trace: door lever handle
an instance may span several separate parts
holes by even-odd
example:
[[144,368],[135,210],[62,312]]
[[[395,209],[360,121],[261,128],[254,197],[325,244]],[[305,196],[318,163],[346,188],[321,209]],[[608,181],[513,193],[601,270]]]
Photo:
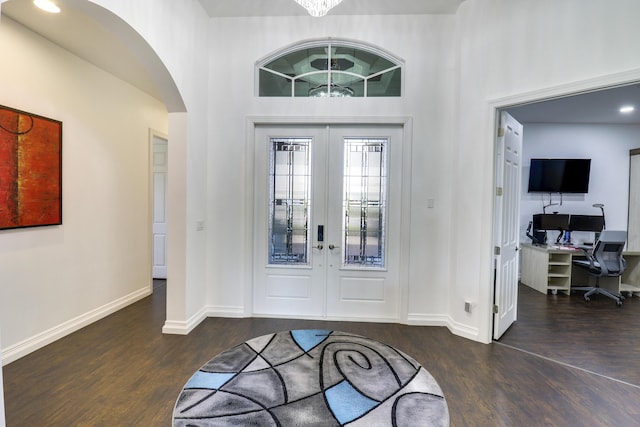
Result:
[[328,247],[331,250],[338,248],[340,247],[333,244],[329,244]]
[[322,244],[318,244],[320,245],[314,246],[312,247],[320,250],[322,250],[324,246]]

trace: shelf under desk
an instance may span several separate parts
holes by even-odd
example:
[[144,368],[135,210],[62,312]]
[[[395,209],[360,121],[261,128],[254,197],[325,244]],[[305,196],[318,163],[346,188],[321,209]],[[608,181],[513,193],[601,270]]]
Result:
[[[580,285],[584,286],[594,282],[594,277],[589,275],[581,268],[573,266],[573,258],[585,258],[584,253],[581,249],[570,247],[536,245],[525,243],[521,245],[521,274],[520,281],[525,285],[545,294],[551,291],[555,294],[559,291],[569,294],[571,287]],[[640,293],[640,252],[622,252],[627,264],[627,268],[621,277],[611,278],[601,278],[601,286],[608,288],[616,292],[632,293]]]

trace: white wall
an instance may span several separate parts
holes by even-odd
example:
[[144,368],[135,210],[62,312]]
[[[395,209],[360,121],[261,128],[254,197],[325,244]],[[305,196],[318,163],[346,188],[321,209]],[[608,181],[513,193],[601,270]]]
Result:
[[[210,137],[207,222],[224,225],[208,230],[207,269],[208,302],[213,308],[231,312],[246,309],[247,296],[238,282],[249,281],[241,216],[250,215],[243,201],[252,184],[244,182],[244,171],[237,168],[245,158],[247,116],[310,117],[341,117],[407,115],[414,117],[410,271],[409,278],[408,320],[427,323],[444,318],[455,333],[488,343],[492,328],[492,251],[494,144],[494,116],[489,103],[504,97],[515,96],[640,67],[640,57],[629,54],[640,32],[632,17],[640,13],[640,4],[630,0],[580,2],[568,0],[559,5],[554,1],[465,0],[456,16],[329,16],[318,21],[311,18],[237,18],[213,19],[210,40]],[[348,38],[368,42],[406,59],[405,93],[402,99],[352,100],[277,99],[253,97],[254,62],[259,58],[298,41],[325,37]],[[464,312],[465,300],[474,303],[473,313]],[[436,209],[426,209],[427,198],[435,198]]]
[[[451,182],[452,147],[453,39],[454,16],[328,16],[321,19],[308,17],[236,18],[212,19],[210,41],[210,106],[208,172],[208,224],[216,224],[207,232],[207,285],[210,305],[219,313],[251,313],[251,307],[246,305],[245,285],[250,279],[251,248],[245,248],[246,218],[254,213],[247,210],[246,197],[252,190],[252,183],[245,181],[245,164],[247,137],[247,121],[249,117],[279,117],[288,120],[350,119],[405,116],[413,118],[413,128],[408,131],[413,141],[412,161],[411,226],[408,317],[411,322],[443,322],[447,320],[449,277]],[[294,43],[328,37],[355,40],[374,45],[405,60],[404,91],[402,98],[362,98],[340,99],[295,98],[261,98],[254,95],[255,61]],[[435,198],[435,208],[427,209],[427,198]]]
[[[573,214],[601,215],[600,209],[591,206],[596,203],[604,203],[607,229],[627,230],[629,169],[629,150],[640,147],[640,126],[629,125],[577,124],[529,124],[524,126],[521,213],[521,242],[530,242],[525,233],[528,223],[536,213],[542,213],[542,196],[545,204],[549,204],[549,194],[527,193],[530,158],[592,158],[589,192],[585,194],[565,194],[562,198],[562,206],[551,206],[546,209],[547,213],[555,212]],[[571,235],[574,243],[593,241],[593,233],[575,232]],[[559,194],[553,194],[553,202],[557,204],[560,200]],[[550,232],[548,238],[556,239],[558,232]]]
[[[177,298],[186,303],[181,312],[186,326],[193,325],[207,305],[242,311],[245,301],[246,267],[243,263],[243,222],[238,219],[248,214],[238,193],[251,191],[250,183],[244,183],[244,150],[247,115],[312,115],[347,116],[351,114],[408,115],[414,116],[414,185],[411,215],[416,237],[411,241],[410,306],[407,311],[422,319],[446,317],[461,334],[488,342],[491,334],[493,186],[493,118],[489,104],[493,100],[640,68],[640,58],[629,54],[640,32],[633,20],[640,10],[636,0],[595,0],[586,4],[580,0],[552,1],[465,0],[455,17],[373,17],[281,18],[211,19],[209,38],[192,37],[201,31],[193,0],[179,6],[171,2],[96,0],[120,16],[148,40],[170,71],[189,106],[188,136],[185,140],[184,189],[188,189],[182,226],[185,237],[184,257],[191,263],[185,267],[184,281],[175,292],[169,284],[169,306]],[[339,104],[328,99],[326,104],[309,104],[314,100],[301,100],[293,106],[288,101],[252,97],[253,66],[256,59],[298,40],[331,36],[360,39],[391,51],[407,60],[406,82],[424,82],[407,90],[407,99],[354,100],[353,104]],[[207,227],[202,237],[192,231],[192,221],[204,212]],[[208,51],[211,68],[201,67],[202,73],[194,71],[199,63],[193,52]],[[203,170],[202,157],[193,156],[205,152],[208,144],[206,185],[201,180]],[[471,314],[464,312],[464,301],[477,302],[477,309]],[[202,76],[210,72],[210,90],[204,95]],[[435,198],[436,209],[426,208],[426,199]],[[201,124],[207,123],[208,135],[201,139]],[[202,107],[202,96],[208,97],[208,110]],[[204,275],[206,283],[203,287],[197,280]],[[197,299],[207,292],[206,303]],[[192,315],[192,308],[204,307]]]
[[[490,106],[499,99],[522,96],[535,90],[542,96],[551,94],[550,88],[564,86],[640,68],[640,56],[629,53],[636,50],[636,41],[640,35],[640,27],[634,23],[640,14],[640,3],[634,0],[566,0],[559,2],[552,0],[465,0],[458,11],[456,39],[458,53],[457,110],[455,152],[452,221],[453,240],[451,297],[449,311],[454,320],[478,326],[480,340],[490,341],[491,331],[492,275],[493,170],[494,154],[494,117]],[[469,317],[464,312],[464,298],[479,302],[476,314]]]
[[63,225],[0,231],[0,322],[2,326],[3,362],[7,363],[79,327],[150,293],[151,285],[149,166],[149,128],[167,133],[167,111],[162,103],[71,54],[3,16],[0,28],[0,49],[5,60],[0,68],[0,91],[4,105],[63,121],[62,164]]
[[[187,333],[203,319],[206,299],[205,257],[206,245],[206,232],[197,230],[195,222],[206,218],[206,160],[209,141],[208,136],[208,57],[205,53],[208,48],[209,19],[197,0],[140,0],[123,2],[119,0],[67,0],[82,8],[85,13],[96,19],[135,50],[138,57],[148,69],[162,92],[169,111],[168,236],[167,320],[162,331],[174,333]],[[217,225],[212,222],[205,225],[205,229]]]

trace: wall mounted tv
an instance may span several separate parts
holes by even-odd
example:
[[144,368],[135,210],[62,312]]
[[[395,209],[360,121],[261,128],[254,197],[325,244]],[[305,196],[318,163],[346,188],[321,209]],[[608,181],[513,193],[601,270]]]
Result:
[[588,193],[591,161],[591,159],[549,159],[533,158],[531,162],[529,177],[528,192],[567,193]]

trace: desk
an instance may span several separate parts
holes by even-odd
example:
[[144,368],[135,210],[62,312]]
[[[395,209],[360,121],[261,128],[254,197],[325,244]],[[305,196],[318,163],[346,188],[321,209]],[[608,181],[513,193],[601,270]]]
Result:
[[[593,283],[594,278],[588,276],[584,270],[578,267],[574,269],[572,262],[574,258],[584,258],[584,252],[577,248],[568,247],[536,245],[525,243],[521,245],[521,275],[520,282],[546,295],[550,289],[554,295],[559,291],[569,294],[571,286],[587,286]],[[616,292],[633,293],[640,293],[640,252],[635,251],[631,252],[622,252],[627,264],[626,270],[620,278],[601,278],[601,286],[608,288]]]

